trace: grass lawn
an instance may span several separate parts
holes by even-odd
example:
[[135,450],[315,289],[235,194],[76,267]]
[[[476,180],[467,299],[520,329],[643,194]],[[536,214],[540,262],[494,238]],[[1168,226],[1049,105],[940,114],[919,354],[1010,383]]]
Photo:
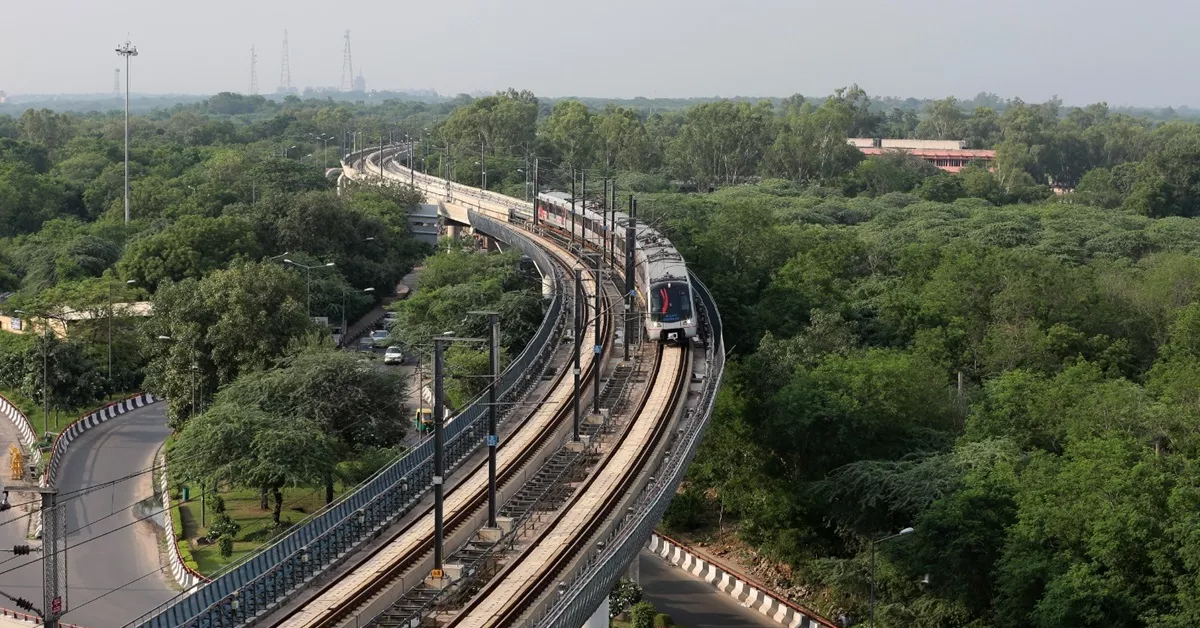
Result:
[[[243,527],[235,537],[233,553],[229,558],[221,557],[218,544],[196,540],[207,535],[208,530],[199,525],[200,500],[194,486],[190,501],[178,505],[185,537],[189,540],[193,557],[201,573],[209,575],[256,549],[271,539],[277,532],[272,526],[273,498],[269,500],[269,509],[260,509],[260,492],[256,490],[232,490],[220,493],[225,502],[227,513]],[[324,506],[324,487],[312,488],[301,488],[283,490],[284,504],[281,514],[281,524],[285,528],[299,521]],[[212,524],[213,518],[211,494],[207,502],[208,511],[206,523]],[[344,487],[335,484],[335,493],[340,494]],[[178,497],[177,491],[173,497]]]

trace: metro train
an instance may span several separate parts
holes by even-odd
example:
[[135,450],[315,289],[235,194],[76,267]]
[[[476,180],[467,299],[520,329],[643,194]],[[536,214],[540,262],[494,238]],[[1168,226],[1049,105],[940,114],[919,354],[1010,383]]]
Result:
[[[635,257],[635,288],[642,304],[642,326],[649,340],[684,343],[697,335],[697,310],[685,262],[669,239],[651,227],[640,222],[636,226]],[[535,205],[540,227],[556,231],[569,238],[572,228],[570,195],[559,192],[538,193]],[[575,212],[575,237],[580,238],[591,248],[601,250],[604,240],[604,214],[591,208],[576,207]],[[624,257],[627,214],[616,211],[613,249],[620,258]],[[527,210],[510,210],[518,215],[510,215],[510,220],[532,222]]]

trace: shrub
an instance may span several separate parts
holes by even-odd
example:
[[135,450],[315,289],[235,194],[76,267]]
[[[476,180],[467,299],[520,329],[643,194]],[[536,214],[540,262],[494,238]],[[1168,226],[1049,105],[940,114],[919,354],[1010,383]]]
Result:
[[673,628],[675,625],[669,615],[663,613],[659,613],[655,615],[653,624],[654,628]]
[[219,540],[219,551],[221,556],[227,558],[231,556],[233,552],[233,546],[234,542],[232,536],[222,536]]
[[634,605],[630,612],[631,622],[632,628],[654,628],[657,612],[653,604],[647,601],[641,601]]
[[629,609],[633,605],[641,601],[643,593],[641,587],[631,580],[627,579],[620,579],[610,592],[610,618],[613,618]]
[[232,540],[241,529],[241,524],[234,520],[226,513],[223,512],[216,515],[207,535],[210,541],[222,540],[226,538]]
[[663,526],[669,531],[677,532],[694,530],[702,525],[706,506],[706,499],[695,490],[686,490],[674,496],[662,519]]

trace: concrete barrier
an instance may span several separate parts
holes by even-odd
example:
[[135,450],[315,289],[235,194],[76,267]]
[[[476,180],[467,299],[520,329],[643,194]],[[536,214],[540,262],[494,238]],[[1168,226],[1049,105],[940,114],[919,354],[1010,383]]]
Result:
[[186,565],[179,551],[178,542],[173,531],[169,479],[164,455],[160,450],[160,455],[155,459],[160,471],[158,480],[161,493],[162,513],[162,523],[167,541],[169,566],[172,576],[177,584],[190,593],[195,588],[208,581],[206,577]]
[[28,456],[27,460],[35,464],[41,464],[41,453],[36,446],[37,442],[36,432],[26,415],[6,398],[0,395],[0,415],[13,424],[20,435],[20,439]]
[[820,616],[813,611],[786,599],[724,564],[697,555],[680,542],[656,533],[651,536],[648,549],[668,562],[686,571],[733,598],[746,607],[755,610],[779,624],[791,628],[839,628],[836,624]]

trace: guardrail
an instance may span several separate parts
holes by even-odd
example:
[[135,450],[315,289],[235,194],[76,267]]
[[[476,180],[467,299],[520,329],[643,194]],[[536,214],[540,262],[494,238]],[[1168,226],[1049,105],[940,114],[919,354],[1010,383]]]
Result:
[[[182,628],[241,625],[277,608],[317,578],[345,560],[379,532],[396,522],[432,488],[433,439],[428,436],[409,452],[327,508],[299,524],[269,546],[235,564],[190,595],[170,601],[126,625],[147,628]],[[555,345],[550,339],[561,326],[564,307],[563,277],[546,251],[511,227],[479,215],[479,228],[523,251],[546,273],[553,273],[556,288],[542,324],[529,344],[499,377],[500,402],[510,401],[525,393],[535,383]],[[482,445],[486,434],[487,398],[479,397],[445,426],[446,458],[451,469]]]
[[707,375],[700,402],[683,420],[669,456],[654,470],[652,478],[624,517],[617,517],[599,548],[595,547],[562,582],[557,599],[543,600],[542,605],[530,614],[526,624],[540,628],[576,628],[583,626],[607,596],[626,568],[646,545],[674,495],[695,453],[696,448],[708,424],[723,373],[725,358],[720,316],[710,293],[695,275],[690,273],[694,289],[700,296],[709,326],[706,359],[708,363]]

